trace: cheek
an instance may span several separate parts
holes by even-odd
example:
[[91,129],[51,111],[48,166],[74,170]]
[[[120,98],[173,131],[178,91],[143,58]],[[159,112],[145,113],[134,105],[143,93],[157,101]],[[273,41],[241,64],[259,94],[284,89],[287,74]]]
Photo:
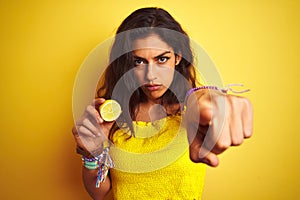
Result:
[[136,81],[141,84],[142,83],[144,82],[145,74],[145,70],[134,70],[134,76]]
[[174,68],[167,67],[165,68],[164,68],[159,71],[160,75],[159,76],[162,83],[164,85],[167,87],[169,87],[171,84],[173,80],[174,76]]

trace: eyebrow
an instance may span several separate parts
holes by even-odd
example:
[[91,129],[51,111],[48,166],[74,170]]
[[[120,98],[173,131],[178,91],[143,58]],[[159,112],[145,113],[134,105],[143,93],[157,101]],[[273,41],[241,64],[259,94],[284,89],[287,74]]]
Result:
[[165,51],[165,52],[155,57],[156,58],[158,58],[164,56],[166,54],[171,53],[171,51]]
[[[171,51],[166,51],[162,53],[157,56],[153,57],[156,59],[161,57],[165,55],[166,54],[171,53]],[[144,58],[134,55],[134,58],[144,59]]]

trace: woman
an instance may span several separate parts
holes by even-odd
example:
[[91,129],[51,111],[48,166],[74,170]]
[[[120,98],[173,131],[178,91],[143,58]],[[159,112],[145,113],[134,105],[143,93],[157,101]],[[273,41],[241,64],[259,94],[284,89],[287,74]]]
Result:
[[[83,169],[83,179],[86,189],[93,199],[103,199],[111,188],[114,199],[200,199],[202,192],[205,173],[205,164],[212,166],[217,166],[219,162],[217,156],[230,146],[240,145],[244,138],[250,137],[252,133],[252,108],[250,102],[245,98],[222,94],[218,91],[211,91],[201,88],[189,90],[197,86],[195,71],[193,65],[193,57],[188,37],[179,24],[168,12],[159,8],[142,8],[134,12],[125,19],[118,29],[114,43],[111,50],[110,63],[102,77],[96,99],[92,105],[88,106],[81,120],[77,121],[73,131],[74,137],[78,147],[86,157]],[[112,144],[111,155],[116,164],[116,169],[110,169],[110,175],[101,184],[99,188],[95,187],[99,169],[88,167],[90,159],[104,151],[101,145],[105,140],[108,137]],[[123,112],[117,121],[111,122],[105,122],[98,113],[99,107],[108,99],[116,99],[121,105]],[[221,109],[223,105],[226,113]],[[185,125],[183,129],[182,121]]]

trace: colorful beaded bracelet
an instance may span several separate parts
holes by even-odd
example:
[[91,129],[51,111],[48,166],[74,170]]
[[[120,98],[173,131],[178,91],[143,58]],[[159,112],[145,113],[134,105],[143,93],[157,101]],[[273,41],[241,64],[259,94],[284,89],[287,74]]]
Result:
[[114,168],[114,163],[109,154],[109,146],[108,142],[106,142],[102,145],[105,146],[105,147],[102,152],[99,156],[91,157],[82,156],[82,159],[84,167],[90,170],[93,170],[98,169],[96,184],[96,188],[99,188],[101,183],[104,182],[107,176],[109,169]]
[[90,158],[83,156],[82,155],[82,159],[84,167],[90,170],[94,170],[98,168],[98,158],[96,157]]

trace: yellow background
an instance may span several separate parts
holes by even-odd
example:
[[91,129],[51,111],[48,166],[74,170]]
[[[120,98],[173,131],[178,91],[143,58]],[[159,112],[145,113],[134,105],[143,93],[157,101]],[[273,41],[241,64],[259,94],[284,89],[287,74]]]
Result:
[[195,0],[189,1],[172,0],[154,1],[145,0],[123,1],[49,1],[14,1],[1,1],[0,6],[1,35],[0,56],[1,127],[0,152],[0,199],[74,199],[89,199],[81,182],[81,158],[75,154],[75,145],[70,131],[72,126],[72,89],[77,71],[84,59],[95,46],[113,34],[120,23],[128,14],[138,8],[151,5],[162,7],[169,11],[183,26],[194,40],[203,46],[214,61],[223,77],[224,83],[245,83],[252,91],[245,95],[252,100],[255,112],[254,129],[254,136],[240,147],[235,147],[222,154],[219,168],[208,168],[203,200],[299,199],[299,136],[298,126],[300,122],[299,112],[300,40],[300,1],[285,0],[261,1],[256,0],[202,1]]

